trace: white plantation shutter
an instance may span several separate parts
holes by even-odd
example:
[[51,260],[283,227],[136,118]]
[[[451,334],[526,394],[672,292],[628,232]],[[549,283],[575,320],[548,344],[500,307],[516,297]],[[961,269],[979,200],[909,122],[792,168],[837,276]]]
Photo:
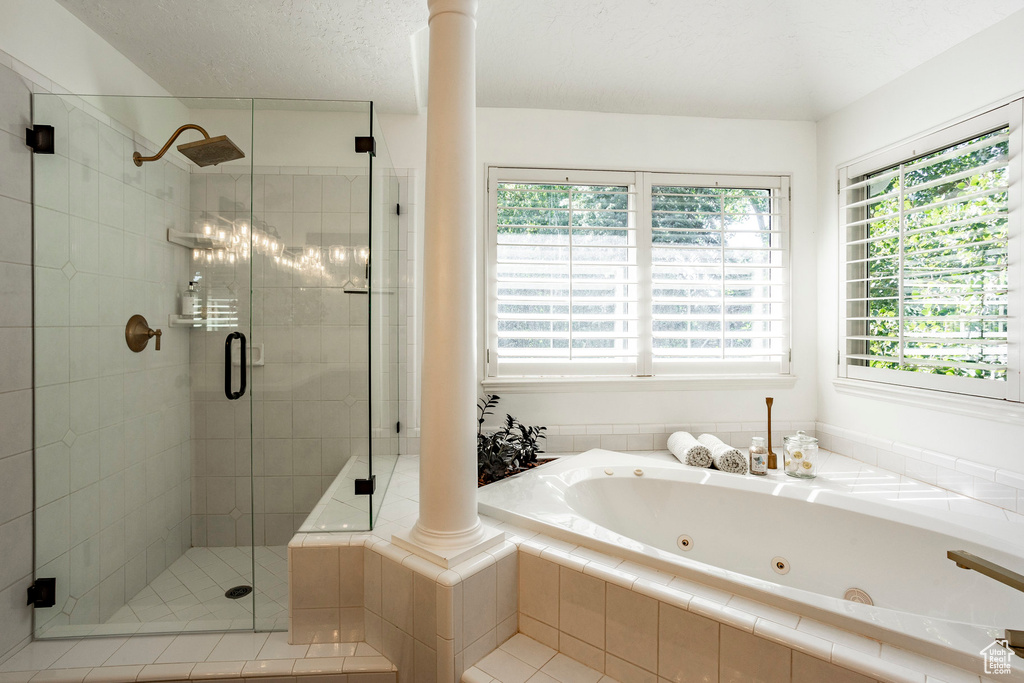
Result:
[[579,374],[602,375],[628,375],[636,372],[638,353],[637,237],[634,173],[575,173],[571,179],[560,172],[508,173],[493,182],[493,242],[492,361],[502,374],[525,375]]
[[845,314],[841,354],[841,374],[851,377],[998,398],[1018,399],[1015,344],[1014,297],[1009,286],[1019,271],[1019,259],[1011,258],[1009,248],[1016,218],[1011,208],[1018,200],[1012,150],[1018,143],[1019,102],[946,129],[881,157],[841,170],[840,204],[844,239],[845,279],[841,304]]
[[715,177],[651,174],[652,350],[655,374],[732,371],[745,373],[788,372],[789,349],[787,258],[788,181],[778,178]]
[[488,177],[489,218],[488,243],[488,376],[501,376],[739,374],[788,374],[789,342],[787,254],[788,188],[787,178],[491,168]]

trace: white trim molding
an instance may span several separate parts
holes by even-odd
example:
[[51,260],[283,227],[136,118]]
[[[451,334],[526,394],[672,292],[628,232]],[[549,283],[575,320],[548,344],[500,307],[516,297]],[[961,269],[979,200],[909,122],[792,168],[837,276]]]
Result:
[[1010,424],[1024,424],[1024,404],[1000,399],[986,398],[918,388],[872,381],[835,378],[832,383],[837,392],[858,397],[945,412]]
[[798,378],[793,375],[699,375],[685,376],[677,375],[654,377],[573,377],[569,376],[555,377],[493,377],[482,380],[481,385],[484,392],[523,393],[568,393],[602,391],[676,391],[741,390],[757,388],[775,388],[786,389],[794,387]]

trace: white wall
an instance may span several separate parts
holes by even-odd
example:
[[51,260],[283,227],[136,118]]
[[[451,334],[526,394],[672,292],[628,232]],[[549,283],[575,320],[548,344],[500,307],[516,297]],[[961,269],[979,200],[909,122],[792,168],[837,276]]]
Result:
[[[813,123],[629,115],[563,111],[478,108],[478,240],[481,247],[486,223],[485,178],[487,165],[505,165],[667,171],[792,174],[793,370],[797,383],[789,389],[767,389],[562,393],[502,393],[501,412],[509,412],[528,423],[551,425],[599,425],[631,423],[732,422],[764,420],[764,396],[775,396],[774,416],[781,421],[811,420],[814,416],[816,299],[815,292],[815,131]],[[397,166],[423,168],[424,116],[383,117],[382,125]],[[478,315],[483,322],[482,300]]]
[[580,424],[748,422],[764,419],[764,396],[775,396],[773,416],[782,421],[808,420],[814,415],[815,357],[814,339],[816,299],[814,292],[814,252],[815,144],[813,123],[632,115],[538,110],[478,109],[479,216],[482,228],[486,223],[484,197],[485,165],[542,166],[662,171],[791,174],[793,195],[791,227],[793,372],[797,379],[795,387],[784,389],[695,390],[610,393],[503,394],[500,412],[510,412],[529,424]]
[[167,97],[170,93],[54,0],[0,0],[0,48],[20,63],[13,69],[37,85],[39,89],[58,93],[124,95],[129,97],[96,99],[90,103],[136,133],[160,145],[184,120],[188,109],[172,100],[151,100],[141,96]]
[[818,331],[819,421],[1002,468],[1024,472],[1019,445],[1024,436],[1024,424],[1013,424],[946,413],[942,409],[926,406],[917,407],[841,394],[834,387],[838,329],[838,212],[835,188],[837,167],[857,158],[943,126],[966,115],[986,109],[1024,91],[1024,45],[1019,41],[1024,29],[1024,12],[1019,12],[818,123],[818,280],[819,302]]
[[272,101],[257,101],[255,114],[249,115],[249,101],[238,100],[239,109],[192,108],[189,112],[190,121],[204,127],[211,136],[227,135],[247,154],[247,158],[229,163],[246,171],[250,163],[259,166],[325,167],[368,168],[367,154],[356,154],[353,138],[370,134],[369,106],[361,103],[327,103],[306,105],[302,102]]
[[54,0],[0,0],[0,48],[42,75],[42,85],[47,87],[46,78],[76,94],[165,95],[169,93],[128,59]]

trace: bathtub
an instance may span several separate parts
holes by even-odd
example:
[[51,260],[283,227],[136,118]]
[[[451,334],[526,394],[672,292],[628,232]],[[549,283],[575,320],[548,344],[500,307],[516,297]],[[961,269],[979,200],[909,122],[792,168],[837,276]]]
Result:
[[[1024,572],[1024,525],[923,507],[910,500],[887,501],[856,494],[857,487],[847,481],[857,473],[827,472],[816,480],[802,481],[779,474],[767,478],[735,475],[684,466],[672,460],[596,450],[559,460],[479,490],[480,511],[486,515],[740,595],[972,670],[981,650],[1008,628],[1024,628],[1024,594],[972,571],[959,570],[946,556],[946,550],[966,550],[1019,572]],[[859,589],[871,597],[875,605],[859,604],[843,598],[849,589]]]

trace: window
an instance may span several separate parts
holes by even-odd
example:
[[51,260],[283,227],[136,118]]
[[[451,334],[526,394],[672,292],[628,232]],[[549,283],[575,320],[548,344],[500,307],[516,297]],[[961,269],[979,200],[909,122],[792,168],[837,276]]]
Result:
[[788,178],[491,168],[488,177],[489,217],[488,244],[488,373],[490,377],[529,376],[636,376],[712,374],[788,374],[789,344],[787,260]]
[[840,357],[840,374],[852,378],[990,397],[1018,400],[1015,329],[1018,314],[1009,284],[1019,281],[1020,261],[1010,256],[1018,188],[1011,181],[1010,161],[1018,144],[1019,102],[972,119],[878,157],[840,170],[840,186],[845,268],[843,339]]

